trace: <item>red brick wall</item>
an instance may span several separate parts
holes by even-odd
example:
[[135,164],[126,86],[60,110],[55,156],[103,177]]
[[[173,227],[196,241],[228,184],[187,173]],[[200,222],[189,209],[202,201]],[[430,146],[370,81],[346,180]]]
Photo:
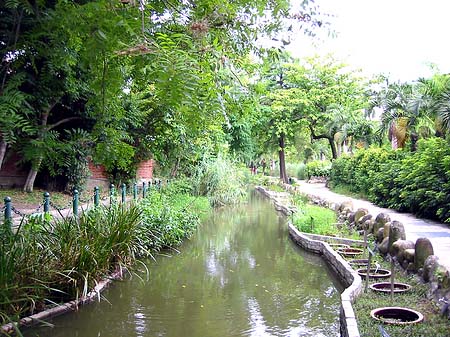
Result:
[[107,179],[107,175],[104,166],[100,165],[94,165],[90,159],[88,162],[89,171],[91,172],[91,179]]
[[95,186],[100,187],[101,191],[102,189],[107,190],[109,187],[109,180],[106,173],[104,166],[100,165],[96,165],[90,160],[88,160],[88,167],[91,174],[86,183],[86,187],[88,190],[92,190]]
[[151,158],[150,160],[144,161],[139,164],[138,167],[136,175],[137,180],[138,179],[152,179],[153,177],[153,161]]

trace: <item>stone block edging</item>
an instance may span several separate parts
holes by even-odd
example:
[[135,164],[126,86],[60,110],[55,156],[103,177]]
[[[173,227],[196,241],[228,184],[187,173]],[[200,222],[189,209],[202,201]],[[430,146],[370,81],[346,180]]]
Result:
[[363,240],[359,240],[346,238],[342,238],[331,236],[322,235],[306,233],[302,233],[311,239],[315,240],[324,241],[330,243],[337,243],[346,244],[351,246],[355,245],[359,246],[363,246],[364,245],[364,241]]
[[[342,337],[360,337],[355,314],[352,305],[355,299],[362,293],[363,289],[361,277],[352,268],[345,259],[342,258],[326,241],[349,244],[363,244],[362,240],[342,239],[334,237],[310,234],[300,232],[291,222],[288,226],[290,236],[296,244],[306,250],[319,255],[324,259],[346,289],[341,294],[340,323],[340,333]],[[280,193],[267,190],[263,187],[257,185],[256,190],[260,192],[274,202],[274,207],[279,211],[288,216],[293,213],[292,207],[287,206],[279,202],[278,197]]]
[[358,337],[360,336],[354,311],[352,305],[353,301],[361,294],[363,289],[361,277],[356,273],[346,261],[325,242],[318,240],[311,239],[304,233],[299,232],[290,222],[289,225],[289,233],[294,242],[305,250],[321,255],[342,283],[346,288],[341,294],[340,325],[341,337]]
[[121,279],[126,271],[124,268],[113,273],[108,277],[99,282],[87,295],[75,300],[68,302],[62,304],[30,316],[22,318],[18,322],[6,324],[0,327],[0,334],[5,333],[8,335],[12,333],[21,327],[31,327],[51,318],[61,315],[68,312],[75,311],[81,306],[92,302],[97,299],[100,300],[100,294],[115,280]]

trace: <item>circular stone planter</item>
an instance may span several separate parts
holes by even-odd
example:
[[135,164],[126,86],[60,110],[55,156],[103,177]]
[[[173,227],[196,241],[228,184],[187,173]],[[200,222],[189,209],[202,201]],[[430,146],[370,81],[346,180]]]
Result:
[[348,263],[352,266],[357,267],[361,267],[366,266],[367,268],[368,260],[369,259],[353,259],[348,261]]
[[[380,283],[375,283],[368,286],[373,290],[373,291],[386,293],[390,293],[391,291],[391,283],[389,282],[378,282]],[[393,292],[396,293],[403,293],[409,291],[411,288],[411,286],[407,284],[394,282],[394,287]]]
[[361,255],[363,252],[363,250],[358,248],[340,248],[342,249],[338,249],[337,252],[345,257],[353,257],[359,255]]
[[[385,269],[377,268],[379,269],[374,268],[370,268],[369,271],[369,278],[386,278],[390,276],[391,276],[391,272],[389,270]],[[367,273],[367,269],[365,268],[360,268],[362,269],[358,269],[357,272],[362,278],[365,278]]]
[[370,312],[371,317],[386,324],[405,325],[418,323],[423,320],[423,315],[419,312],[408,308],[398,307],[384,307],[380,308],[376,308]]

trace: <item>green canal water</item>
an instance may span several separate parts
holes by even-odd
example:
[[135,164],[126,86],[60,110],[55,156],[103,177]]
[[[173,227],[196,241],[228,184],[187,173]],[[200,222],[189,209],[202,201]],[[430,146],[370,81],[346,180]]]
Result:
[[317,256],[305,252],[295,246],[288,237],[286,219],[277,215],[270,203],[255,193],[245,205],[221,209],[213,213],[198,229],[194,236],[179,248],[180,254],[172,252],[170,256],[158,256],[155,261],[145,261],[149,271],[116,283],[103,294],[106,300],[82,307],[78,312],[57,317],[50,322],[53,326],[34,328],[26,331],[25,336],[57,337],[110,337],[116,336],[157,337],[214,337],[243,336],[259,337],[272,336],[339,336],[338,324],[340,287],[333,278],[324,262]]

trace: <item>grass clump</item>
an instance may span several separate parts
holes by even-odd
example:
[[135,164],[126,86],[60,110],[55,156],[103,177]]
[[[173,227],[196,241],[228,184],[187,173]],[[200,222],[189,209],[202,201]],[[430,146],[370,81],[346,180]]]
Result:
[[209,200],[212,206],[221,206],[229,204],[234,204],[242,201],[246,195],[246,188],[244,184],[244,177],[242,171],[229,159],[223,155],[219,155],[216,157],[209,157],[205,156],[196,169],[193,176],[193,183],[194,191],[197,195],[206,196]]
[[298,211],[293,216],[293,225],[299,230],[306,233],[339,237],[354,239],[362,239],[358,233],[354,232],[344,224],[338,224],[336,213],[330,209],[315,205],[309,204],[306,196],[299,194],[293,196],[293,203]]
[[335,224],[336,222],[336,216],[335,212],[325,208],[319,206],[308,204],[303,204],[293,216],[293,223],[300,231],[314,234],[325,235],[335,235],[338,230]]
[[45,309],[48,305],[63,302],[83,296],[101,279],[120,267],[132,268],[137,258],[151,256],[162,249],[179,245],[185,238],[190,236],[200,220],[199,214],[206,212],[210,206],[206,198],[192,196],[184,192],[185,184],[175,184],[161,190],[153,189],[149,191],[146,199],[127,205],[118,204],[106,207],[100,206],[81,213],[78,219],[72,217],[53,219],[49,216],[40,216],[27,218],[14,233],[6,224],[0,224],[0,324],[4,324]]
[[210,208],[207,198],[196,198],[186,194],[177,194],[164,192],[158,193],[154,191],[142,202],[143,215],[143,226],[145,229],[142,234],[148,236],[149,232],[154,239],[151,243],[150,249],[155,250],[177,246],[186,238],[190,236],[200,222],[200,215]]
[[295,177],[301,180],[303,180],[307,179],[306,170],[306,165],[303,163],[286,163],[286,172],[289,177]]

